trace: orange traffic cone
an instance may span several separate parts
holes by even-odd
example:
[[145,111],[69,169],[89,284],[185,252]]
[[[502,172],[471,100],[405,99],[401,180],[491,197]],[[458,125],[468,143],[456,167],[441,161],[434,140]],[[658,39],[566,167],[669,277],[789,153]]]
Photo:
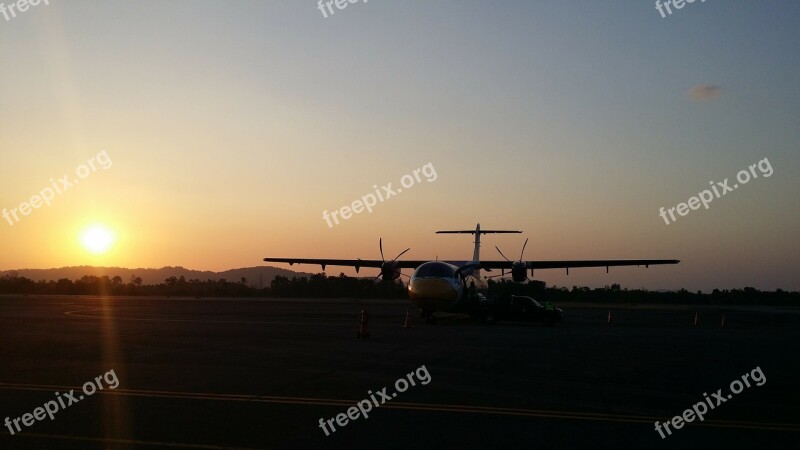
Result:
[[413,327],[410,320],[409,310],[407,308],[404,325],[403,327],[405,328],[409,328]]

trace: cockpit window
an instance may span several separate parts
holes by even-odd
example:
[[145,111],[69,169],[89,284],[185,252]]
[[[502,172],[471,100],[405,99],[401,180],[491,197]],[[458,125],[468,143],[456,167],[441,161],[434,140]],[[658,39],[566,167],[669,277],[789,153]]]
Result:
[[420,277],[442,277],[455,278],[455,271],[449,264],[438,262],[431,262],[420,265],[415,273],[415,276]]

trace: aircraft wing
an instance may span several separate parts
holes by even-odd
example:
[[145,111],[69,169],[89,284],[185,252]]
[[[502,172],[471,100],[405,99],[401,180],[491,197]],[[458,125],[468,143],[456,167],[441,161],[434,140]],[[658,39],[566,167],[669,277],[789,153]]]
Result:
[[[590,260],[536,261],[525,261],[526,269],[549,269],[562,268],[567,269],[574,268],[623,266],[643,266],[667,264],[678,264],[680,260],[659,260]],[[354,259],[280,258],[268,258],[262,260],[268,262],[287,263],[291,265],[298,264],[319,264],[324,271],[327,265],[354,267],[358,273],[361,267],[381,268],[385,261],[380,260]],[[481,269],[511,269],[515,261],[480,261]],[[395,262],[397,268],[415,268],[429,260],[401,260]],[[462,261],[456,262],[451,263],[457,266],[461,266],[466,263]]]
[[[652,260],[584,260],[524,261],[527,269],[581,268],[590,267],[632,266],[643,266],[667,264],[676,264],[680,262],[679,260],[672,260],[654,259]],[[515,261],[480,261],[481,269],[511,269]]]
[[[343,266],[354,267],[358,273],[360,267],[381,268],[385,261],[379,260],[353,259],[314,259],[292,258],[264,258],[263,261],[270,262],[287,263],[291,265],[296,264],[317,264],[321,266],[323,271],[327,265],[336,266]],[[403,268],[414,268],[428,261],[399,260],[401,261],[395,261],[396,267]]]

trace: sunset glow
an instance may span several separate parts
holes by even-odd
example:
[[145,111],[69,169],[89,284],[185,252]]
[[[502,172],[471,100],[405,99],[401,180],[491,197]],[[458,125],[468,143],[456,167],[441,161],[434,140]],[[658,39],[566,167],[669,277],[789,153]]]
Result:
[[[216,271],[261,265],[263,257],[378,258],[378,240],[408,259],[467,259],[472,253],[470,238],[434,235],[435,230],[483,227],[520,229],[524,236],[487,236],[481,257],[500,260],[495,245],[516,255],[527,237],[526,258],[544,260],[654,258],[680,259],[681,265],[653,270],[541,270],[535,278],[560,286],[620,284],[632,288],[707,290],[741,287],[800,289],[795,267],[800,263],[799,158],[796,119],[800,114],[799,62],[787,56],[787,43],[797,42],[798,5],[742,3],[737,9],[708,2],[663,18],[650,2],[612,9],[598,1],[577,8],[561,2],[477,2],[464,10],[445,3],[359,2],[344,9],[318,10],[316,2],[239,2],[234,9],[216,1],[159,3],[158,12],[140,2],[80,2],[32,8],[0,27],[0,53],[6,62],[0,91],[3,174],[0,180],[0,270],[95,265],[122,267],[179,266]],[[734,27],[726,13],[744,17],[752,27]],[[328,274],[360,275],[352,268],[328,268]],[[754,42],[751,28],[770,31]],[[428,165],[436,170],[435,180],[419,170]],[[769,178],[756,164],[775,167]],[[714,194],[713,203],[691,201]],[[747,186],[736,179],[749,174]]]

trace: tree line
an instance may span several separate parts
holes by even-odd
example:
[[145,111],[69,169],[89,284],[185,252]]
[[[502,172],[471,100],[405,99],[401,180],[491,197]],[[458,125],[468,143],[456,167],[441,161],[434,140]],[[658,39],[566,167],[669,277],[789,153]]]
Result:
[[[322,273],[298,277],[275,276],[269,287],[258,287],[243,277],[239,280],[231,281],[225,279],[213,280],[186,279],[182,276],[165,278],[164,283],[145,285],[140,277],[134,275],[126,282],[119,276],[84,276],[74,281],[66,278],[55,281],[36,281],[11,273],[0,277],[0,294],[35,295],[102,295],[216,297],[324,298],[369,298],[400,299],[407,298],[407,287],[401,280],[376,282],[369,278],[354,278],[343,275],[330,277]],[[549,301],[554,303],[575,302],[644,303],[756,305],[800,305],[800,292],[790,292],[779,289],[775,291],[761,291],[752,287],[728,290],[715,289],[710,293],[690,292],[685,289],[674,291],[652,291],[641,289],[624,289],[617,283],[600,288],[547,286],[543,281],[531,280],[526,283],[516,283],[509,280],[489,280],[489,295],[501,297],[511,295],[527,295],[541,301]]]
[[578,287],[574,286],[570,289],[566,287],[548,286],[542,281],[532,280],[526,283],[515,283],[509,280],[489,281],[489,291],[497,295],[526,295],[542,301],[549,301],[554,303],[571,302],[597,302],[642,304],[640,303],[665,304],[747,305],[800,306],[800,292],[791,292],[780,289],[773,291],[761,291],[752,287],[728,290],[713,289],[712,293],[693,292],[683,289],[676,291],[651,291],[643,289],[626,289],[617,284],[607,285],[601,288]]
[[0,294],[45,295],[119,295],[142,296],[234,297],[326,298],[406,298],[406,287],[401,281],[376,283],[371,279],[346,277],[343,273],[336,277],[329,277],[322,273],[304,277],[294,277],[276,276],[268,287],[259,287],[251,283],[244,277],[233,282],[225,279],[213,280],[186,279],[182,276],[165,278],[164,283],[145,285],[140,277],[134,275],[126,282],[119,276],[110,277],[86,275],[74,281],[66,278],[48,281],[44,280],[36,281],[11,273],[0,277]]

